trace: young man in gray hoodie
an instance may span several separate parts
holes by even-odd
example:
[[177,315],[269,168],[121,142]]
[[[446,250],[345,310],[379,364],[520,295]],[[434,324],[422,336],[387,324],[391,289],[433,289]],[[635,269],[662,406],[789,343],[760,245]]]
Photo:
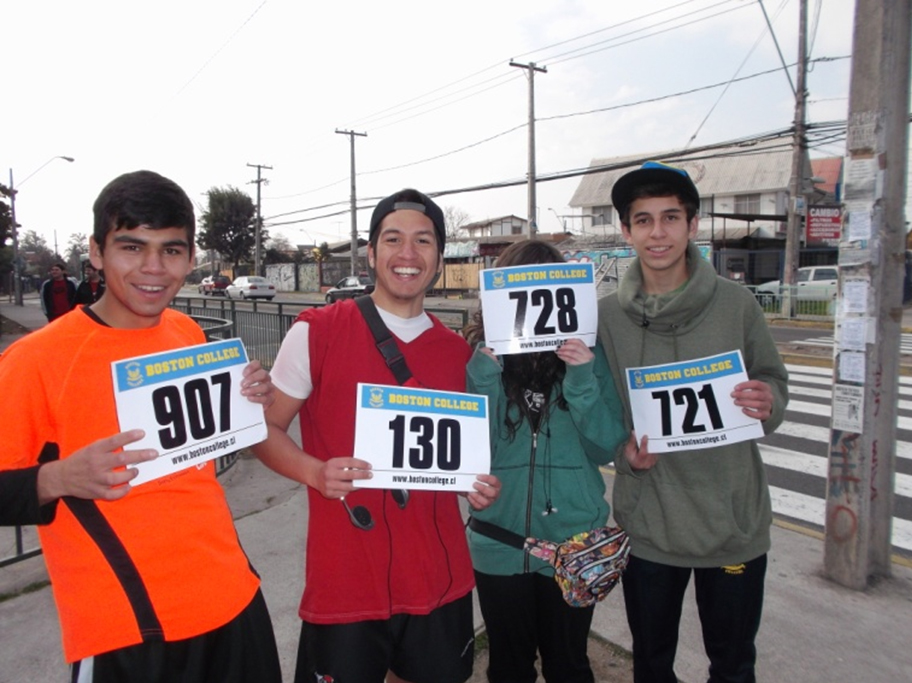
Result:
[[[692,573],[709,667],[709,682],[753,683],[756,656],[755,637],[760,625],[772,513],[767,480],[756,441],[750,440],[713,447],[654,454],[649,452],[648,437],[632,436],[626,445],[627,457],[617,457],[613,501],[615,517],[631,538],[631,558],[622,582],[633,643],[635,683],[675,683],[674,662],[684,593]],[[692,360],[740,350],[748,380],[735,385],[730,397],[715,395],[762,422],[763,432],[769,434],[781,424],[787,403],[787,373],[769,332],[762,311],[746,287],[719,277],[691,240],[697,236],[699,193],[686,171],[650,161],[619,179],[612,190],[612,201],[620,215],[624,237],[638,254],[616,292],[599,302],[599,335],[623,400],[628,429],[633,427],[630,398],[624,379],[626,369]]]

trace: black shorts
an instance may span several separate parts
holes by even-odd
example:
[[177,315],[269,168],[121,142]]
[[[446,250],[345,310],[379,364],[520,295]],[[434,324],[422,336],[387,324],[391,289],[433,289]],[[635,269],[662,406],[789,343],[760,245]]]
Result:
[[262,593],[258,590],[250,604],[234,619],[218,629],[184,640],[168,642],[162,641],[142,643],[91,657],[74,664],[71,673],[71,683],[200,683],[283,683],[275,640],[270,616]]
[[474,638],[472,598],[469,594],[434,610],[428,615],[397,614],[386,620],[371,620],[345,624],[323,625],[303,622],[299,644],[295,683],[312,683],[325,680],[337,683],[383,683],[388,671],[411,683],[463,683],[471,676],[474,656]]

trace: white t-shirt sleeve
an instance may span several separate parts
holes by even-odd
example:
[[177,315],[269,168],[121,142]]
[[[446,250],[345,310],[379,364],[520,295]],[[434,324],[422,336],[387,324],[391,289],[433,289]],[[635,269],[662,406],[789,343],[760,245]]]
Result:
[[309,360],[309,326],[307,322],[300,321],[293,324],[284,338],[270,373],[273,384],[286,395],[296,399],[305,400],[310,394],[313,388]]
[[[309,360],[309,324],[302,321],[294,323],[284,338],[270,373],[273,384],[285,394],[295,399],[306,400],[312,391],[313,386]],[[408,319],[401,318],[378,308],[381,317],[389,329],[405,343],[409,343],[433,326],[432,322],[424,311],[420,316]]]

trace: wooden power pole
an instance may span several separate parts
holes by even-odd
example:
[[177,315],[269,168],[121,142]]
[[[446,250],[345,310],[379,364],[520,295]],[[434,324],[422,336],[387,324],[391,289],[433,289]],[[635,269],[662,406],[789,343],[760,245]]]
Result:
[[912,0],[856,0],[844,183],[845,218],[839,249],[839,279],[834,356],[834,385],[827,483],[824,559],[824,572],[837,583],[856,589],[865,589],[871,577],[891,574],[891,526],[893,517],[899,354],[905,243],[904,206],[907,172]]
[[528,232],[528,238],[533,238],[537,231],[537,215],[535,145],[535,111],[534,80],[535,72],[548,73],[546,68],[537,66],[534,62],[523,64],[511,61],[510,66],[523,68],[527,70],[529,82],[528,95],[528,204],[527,208],[529,225]]
[[350,200],[351,222],[351,256],[350,261],[351,275],[354,276],[358,275],[357,259],[358,253],[357,219],[356,196],[355,146],[355,136],[362,136],[366,137],[367,133],[359,133],[352,131],[335,129],[336,134],[348,135],[350,139]]
[[262,178],[262,169],[272,170],[272,167],[260,164],[253,164],[247,163],[248,167],[257,168],[257,177],[255,181],[257,186],[256,205],[256,213],[254,263],[254,274],[260,276],[264,274],[261,272],[262,250],[261,238],[262,228],[261,205],[261,187],[264,182],[268,183],[267,179]]
[[796,294],[797,276],[800,252],[802,219],[799,202],[806,199],[806,186],[809,176],[806,130],[807,22],[807,0],[799,0],[799,48],[795,94],[795,107],[789,205],[787,215],[786,245],[783,272],[782,315],[791,319],[794,315],[793,298]]

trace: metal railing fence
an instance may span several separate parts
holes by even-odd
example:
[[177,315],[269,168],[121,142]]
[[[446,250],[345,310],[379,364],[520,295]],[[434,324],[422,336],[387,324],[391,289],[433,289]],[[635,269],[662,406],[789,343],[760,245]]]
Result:
[[[172,303],[172,307],[193,317],[199,321],[220,319],[231,326],[221,326],[216,333],[211,332],[201,323],[207,334],[218,334],[217,338],[238,337],[243,341],[249,357],[258,360],[267,368],[271,368],[285,335],[300,312],[306,308],[323,307],[325,303],[297,302],[289,303],[198,298],[194,297],[177,297]],[[426,307],[427,311],[440,319],[443,324],[460,333],[468,323],[469,311],[463,308]]]
[[745,285],[754,295],[767,317],[790,317],[800,320],[810,320],[831,322],[835,319],[836,295],[833,286],[791,286],[791,297],[793,312],[792,316],[783,316],[782,307],[782,297],[786,286],[782,285],[771,291],[760,286]]

